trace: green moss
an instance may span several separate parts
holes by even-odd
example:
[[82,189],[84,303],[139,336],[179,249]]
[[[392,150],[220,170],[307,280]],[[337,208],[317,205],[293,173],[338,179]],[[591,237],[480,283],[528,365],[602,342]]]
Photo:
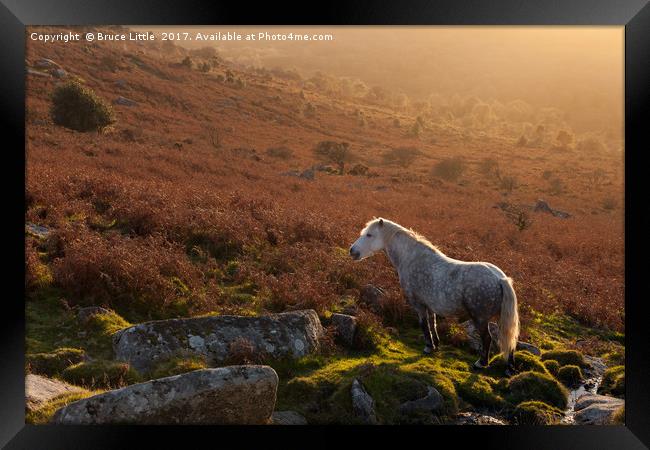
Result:
[[549,425],[558,424],[563,414],[562,411],[552,406],[540,401],[526,401],[517,405],[513,413],[513,417],[518,425]]
[[564,385],[569,386],[574,386],[580,382],[583,378],[582,372],[579,366],[573,365],[566,365],[559,368],[557,375],[557,379],[561,381]]
[[604,395],[623,396],[625,392],[625,367],[621,365],[612,367],[606,370],[604,373],[602,381],[598,389],[598,393]]
[[94,391],[83,390],[83,391],[64,395],[51,400],[41,405],[41,406],[34,410],[27,411],[25,417],[25,422],[28,424],[47,424],[57,410],[73,402],[95,395],[102,393],[100,390]]
[[497,408],[504,405],[504,399],[493,391],[493,386],[497,383],[493,379],[491,384],[487,378],[472,374],[464,382],[457,384],[457,391],[461,398],[476,407],[488,407]]
[[61,376],[64,380],[77,385],[93,388],[117,388],[142,381],[139,374],[126,363],[122,362],[99,360],[82,362],[69,367],[62,372]]
[[544,360],[543,363],[549,373],[554,376],[557,376],[560,366],[557,360]]
[[82,349],[65,347],[59,348],[51,352],[31,354],[26,355],[27,370],[31,373],[52,376],[60,374],[65,369],[69,366],[80,362],[85,358],[85,353]]
[[[519,372],[523,372],[530,371],[548,374],[547,369],[537,356],[534,355],[527,351],[516,351],[514,355],[515,359],[515,369]],[[503,376],[506,370],[507,366],[501,354],[500,354],[493,357],[490,361],[488,368],[484,371],[485,375],[497,378]]]
[[625,365],[625,349],[623,348],[619,350],[615,350],[604,355],[604,360],[607,365],[611,367],[614,366]]
[[515,405],[525,401],[532,400],[540,401],[564,410],[567,405],[568,390],[549,375],[536,372],[525,372],[512,377],[507,384],[506,400]]
[[582,353],[578,351],[574,350],[554,350],[550,351],[544,352],[541,356],[542,361],[549,360],[557,360],[560,366],[571,365],[575,365],[584,368],[589,367],[589,364],[586,362]]
[[208,368],[208,366],[204,358],[197,356],[192,356],[190,357],[180,357],[170,358],[157,364],[150,374],[150,378],[155,379],[176,375],[196,370]]
[[614,412],[611,418],[611,424],[616,425],[624,425],[625,421],[625,406],[623,405],[618,409]]

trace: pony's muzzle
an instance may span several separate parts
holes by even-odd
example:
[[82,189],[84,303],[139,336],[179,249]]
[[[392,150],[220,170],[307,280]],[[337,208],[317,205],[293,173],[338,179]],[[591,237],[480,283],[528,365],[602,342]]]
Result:
[[351,256],[354,260],[359,260],[360,256],[361,256],[359,251],[358,251],[352,246],[349,251],[349,252]]

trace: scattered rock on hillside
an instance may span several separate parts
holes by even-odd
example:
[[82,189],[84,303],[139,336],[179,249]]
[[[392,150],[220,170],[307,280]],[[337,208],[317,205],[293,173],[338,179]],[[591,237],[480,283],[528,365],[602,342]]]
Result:
[[120,88],[126,88],[128,85],[125,79],[119,79],[115,81],[115,85]]
[[475,412],[462,412],[457,414],[456,418],[454,422],[455,425],[508,425],[505,421],[499,418],[487,415],[480,414]]
[[416,412],[435,412],[442,408],[444,401],[442,396],[434,387],[428,386],[428,392],[426,396],[416,400],[408,401],[400,405],[400,412],[403,414],[408,414]]
[[120,96],[114,100],[115,105],[116,104],[130,107],[138,105],[136,104],[138,103],[133,100]]
[[30,234],[36,237],[41,238],[47,238],[50,233],[50,232],[49,228],[31,223],[26,223],[26,231]]
[[93,316],[100,314],[109,314],[112,312],[102,307],[96,306],[91,306],[85,307],[79,309],[77,313],[77,319],[83,324],[87,323],[89,319]]
[[163,320],[142,323],[119,331],[113,335],[113,343],[116,359],[129,362],[134,369],[141,371],[150,370],[157,362],[179,354],[193,354],[206,357],[209,363],[221,363],[230,356],[231,344],[239,338],[248,340],[257,354],[263,354],[273,358],[286,357],[298,358],[317,351],[319,347],[319,339],[323,334],[323,329],[315,310],[303,310],[256,317],[234,316],[216,316]]
[[300,414],[294,411],[277,411],[273,413],[271,419],[271,425],[308,425],[307,420]]
[[55,412],[51,422],[58,424],[206,424],[212,425],[231,424],[268,424],[275,405],[278,380],[277,374],[270,366],[234,366],[212,369],[204,369],[124,387],[71,403]]
[[42,69],[54,69],[61,68],[59,64],[50,59],[45,58],[41,58],[37,60],[36,60],[33,65],[35,68]]
[[385,295],[384,291],[382,289],[371,284],[366,284],[361,290],[359,297],[359,302],[366,305],[375,313],[379,313],[381,310],[381,302]]
[[356,332],[357,320],[356,318],[350,315],[334,313],[331,317],[331,322],[335,329],[337,334],[337,338],[345,345],[350,346],[353,344],[355,332]]
[[36,410],[42,405],[63,395],[84,392],[84,389],[69,384],[62,381],[33,374],[28,374],[25,379],[25,390],[26,410],[31,411]]
[[308,169],[303,170],[305,171],[293,170],[285,172],[284,172],[280,175],[287,176],[291,176],[300,178],[312,181],[313,180],[315,179],[315,170],[312,168]]
[[549,213],[556,217],[565,218],[570,217],[570,214],[562,211],[551,209],[547,202],[541,199],[538,199],[536,204],[534,207],[534,212],[544,212]]
[[55,77],[60,79],[63,78],[67,77],[68,74],[67,73],[64,69],[58,68],[54,69],[49,72]]
[[578,424],[601,425],[609,424],[611,421],[611,417],[614,412],[624,405],[624,400],[617,398],[597,394],[585,393],[577,400],[574,408],[575,412],[575,420]]
[[357,417],[365,424],[376,425],[378,422],[374,408],[374,401],[370,395],[366,391],[358,379],[354,379],[351,389],[352,406],[354,414]]

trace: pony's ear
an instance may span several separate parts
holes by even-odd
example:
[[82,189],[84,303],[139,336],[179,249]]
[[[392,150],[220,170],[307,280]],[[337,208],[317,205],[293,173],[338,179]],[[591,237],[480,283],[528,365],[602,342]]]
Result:
[[383,227],[384,222],[383,218],[380,218],[378,223],[379,223],[380,228],[382,225]]

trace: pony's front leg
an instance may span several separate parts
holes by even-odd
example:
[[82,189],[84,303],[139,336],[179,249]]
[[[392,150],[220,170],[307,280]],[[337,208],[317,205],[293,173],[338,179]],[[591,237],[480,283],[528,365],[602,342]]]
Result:
[[435,348],[439,347],[440,343],[440,339],[438,334],[437,331],[437,318],[435,313],[431,312],[433,326],[432,331],[432,335],[434,347]]
[[419,318],[419,322],[424,336],[425,346],[423,352],[426,354],[430,354],[436,349],[436,345],[434,344],[430,327],[428,309],[425,307],[419,307],[417,311]]

